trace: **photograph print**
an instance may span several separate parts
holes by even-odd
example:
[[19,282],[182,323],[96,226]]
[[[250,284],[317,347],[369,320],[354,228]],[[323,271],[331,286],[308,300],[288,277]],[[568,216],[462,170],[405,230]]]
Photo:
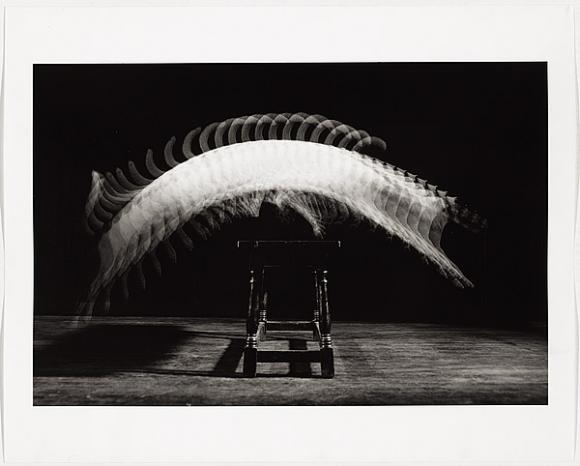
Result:
[[546,62],[354,63],[35,64],[33,100],[34,288],[33,402],[35,406],[426,405],[544,405],[548,404],[547,203],[548,120],[547,66]]

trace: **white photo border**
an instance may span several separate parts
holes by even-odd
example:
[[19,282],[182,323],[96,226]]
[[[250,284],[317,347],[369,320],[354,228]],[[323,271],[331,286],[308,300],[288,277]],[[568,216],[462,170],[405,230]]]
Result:
[[[6,461],[348,461],[366,461],[571,460],[574,449],[576,413],[576,316],[573,275],[574,220],[576,209],[576,82],[574,52],[573,10],[568,7],[232,7],[6,8],[4,149],[5,303],[3,352],[5,453]],[[208,407],[36,407],[32,405],[33,237],[32,187],[32,70],[37,63],[394,62],[464,62],[520,61],[548,62],[549,110],[549,215],[548,248],[549,339],[549,406]]]

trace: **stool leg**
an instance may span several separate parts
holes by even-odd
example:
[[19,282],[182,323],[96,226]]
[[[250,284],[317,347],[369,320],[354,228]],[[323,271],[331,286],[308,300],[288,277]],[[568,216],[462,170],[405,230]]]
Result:
[[254,269],[251,269],[249,283],[250,287],[250,291],[246,328],[247,337],[244,351],[243,372],[245,377],[255,377],[257,366],[257,350],[258,340],[257,336],[258,324],[258,283],[256,283],[256,273]]
[[265,286],[265,267],[263,267],[261,271],[259,291],[259,317],[258,338],[260,342],[266,339],[267,323],[267,292]]
[[320,342],[320,317],[321,301],[320,296],[319,275],[318,270],[314,269],[315,298],[316,302],[313,314],[313,340]]
[[331,327],[330,312],[328,298],[328,286],[327,270],[319,271],[318,276],[320,292],[320,319],[321,339],[320,343],[321,359],[321,368],[322,376],[326,378],[332,378],[334,375],[334,363],[331,333]]

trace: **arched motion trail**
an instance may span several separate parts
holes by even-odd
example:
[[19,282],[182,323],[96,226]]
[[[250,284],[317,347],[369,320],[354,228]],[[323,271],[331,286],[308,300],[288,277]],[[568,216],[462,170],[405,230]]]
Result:
[[[460,286],[473,286],[441,249],[440,240],[444,227],[450,219],[458,222],[459,214],[468,215],[456,205],[456,200],[408,173],[348,149],[314,142],[290,140],[261,140],[237,143],[216,148],[178,164],[138,191],[131,193],[129,201],[116,193],[124,205],[114,216],[99,240],[100,268],[79,311],[82,316],[91,317],[96,300],[103,300],[106,309],[111,288],[119,278],[124,282],[130,269],[135,265],[140,274],[140,265],[146,254],[150,254],[155,262],[154,250],[163,243],[171,256],[175,254],[167,239],[174,233],[187,245],[192,241],[182,228],[186,221],[206,215],[209,223],[219,224],[240,216],[257,215],[263,201],[294,209],[310,223],[315,234],[322,234],[326,223],[345,213],[366,219],[415,249],[437,266],[441,273]],[[98,196],[105,183],[102,175],[95,174],[93,195]],[[317,198],[330,199],[337,207],[329,210],[328,203],[318,202]]]

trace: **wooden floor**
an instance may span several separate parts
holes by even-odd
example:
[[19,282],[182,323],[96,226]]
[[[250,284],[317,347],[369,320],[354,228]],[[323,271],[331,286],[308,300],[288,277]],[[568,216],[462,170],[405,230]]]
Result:
[[[244,322],[237,320],[130,318],[95,319],[87,328],[73,328],[69,318],[43,317],[34,320],[34,405],[397,405],[468,404],[547,404],[547,342],[543,334],[443,326],[428,324],[378,324],[337,322],[333,326],[336,375],[334,379],[321,379],[319,364],[303,362],[289,363],[258,363],[258,376],[254,379],[243,378],[241,372],[245,331]],[[273,350],[317,348],[307,332],[269,333],[263,348]]]

